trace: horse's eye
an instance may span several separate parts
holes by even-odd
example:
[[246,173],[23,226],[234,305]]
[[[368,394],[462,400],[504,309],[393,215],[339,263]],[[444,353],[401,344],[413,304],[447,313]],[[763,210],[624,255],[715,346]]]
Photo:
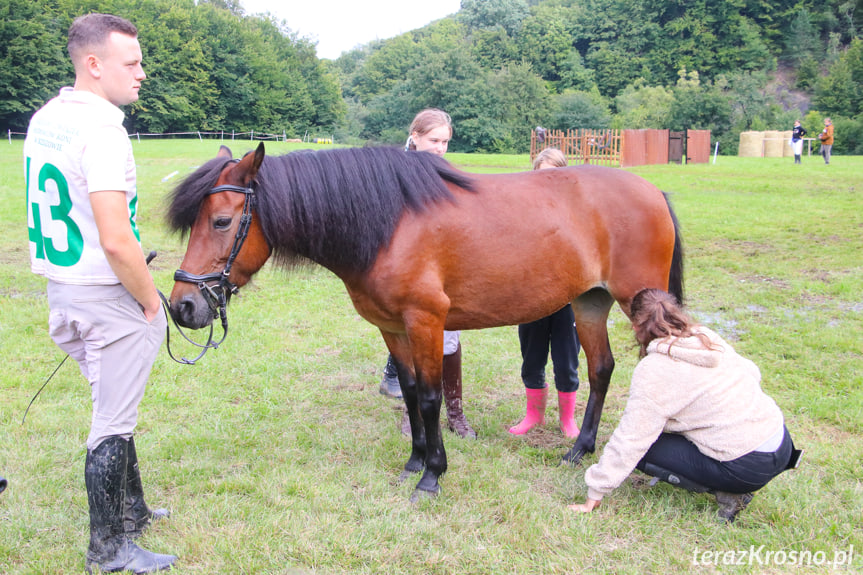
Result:
[[225,229],[230,227],[232,220],[230,217],[218,217],[214,222],[214,227],[217,229]]

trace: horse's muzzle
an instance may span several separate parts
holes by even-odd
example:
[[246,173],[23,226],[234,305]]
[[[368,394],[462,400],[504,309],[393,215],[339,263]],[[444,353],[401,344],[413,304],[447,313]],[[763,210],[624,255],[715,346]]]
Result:
[[211,325],[216,314],[206,301],[200,292],[183,295],[179,300],[171,302],[170,309],[173,320],[182,327],[192,329],[199,329]]

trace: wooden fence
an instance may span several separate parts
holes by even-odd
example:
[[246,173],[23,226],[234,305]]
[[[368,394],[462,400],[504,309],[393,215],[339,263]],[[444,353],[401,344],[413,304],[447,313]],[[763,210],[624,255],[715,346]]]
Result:
[[687,130],[687,163],[709,163],[711,154],[711,134],[710,130]]
[[[667,164],[670,160],[670,141],[669,130],[649,129],[629,130],[583,130],[562,131],[558,130],[545,130],[544,134],[538,135],[536,130],[531,131],[531,160],[543,149],[550,147],[558,148],[565,154],[570,164],[592,164],[616,167],[629,167],[650,164]],[[709,161],[710,153],[710,130],[689,130],[685,133],[685,144],[680,151],[681,143],[678,137],[674,143],[675,151],[673,161],[680,162],[685,152],[686,163],[705,163]]]
[[546,130],[544,137],[537,137],[536,129],[531,132],[531,160],[542,150],[549,147],[558,148],[563,152],[570,164],[581,163],[602,165],[616,167],[620,166],[622,141],[622,135],[620,130],[589,130],[583,129],[566,131],[556,130]]
[[667,164],[669,160],[669,130],[646,129],[634,130],[624,130],[625,144],[620,166],[628,167],[651,164]]

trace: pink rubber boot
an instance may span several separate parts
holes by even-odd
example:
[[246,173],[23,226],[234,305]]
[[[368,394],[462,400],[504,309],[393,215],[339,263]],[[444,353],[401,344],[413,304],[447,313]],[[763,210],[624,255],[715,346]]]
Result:
[[525,388],[527,404],[526,409],[526,416],[520,423],[510,428],[509,433],[516,435],[522,435],[537,425],[541,425],[545,423],[544,417],[547,399],[547,388],[537,389]]
[[558,392],[560,427],[565,436],[572,439],[578,437],[580,431],[576,423],[574,416],[576,404],[576,396],[577,392]]

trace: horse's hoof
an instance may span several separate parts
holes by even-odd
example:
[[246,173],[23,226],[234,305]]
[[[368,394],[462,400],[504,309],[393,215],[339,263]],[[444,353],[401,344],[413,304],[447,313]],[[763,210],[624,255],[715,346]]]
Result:
[[585,449],[577,448],[572,448],[567,454],[562,457],[561,464],[564,465],[576,465],[580,464],[582,459],[586,453]]
[[416,488],[412,494],[409,499],[410,503],[415,504],[421,500],[428,499],[433,499],[439,494],[440,490],[439,488],[434,491],[429,491]]
[[418,471],[413,471],[403,470],[400,475],[398,479],[398,483],[401,484],[405,482],[405,481],[420,472]]

